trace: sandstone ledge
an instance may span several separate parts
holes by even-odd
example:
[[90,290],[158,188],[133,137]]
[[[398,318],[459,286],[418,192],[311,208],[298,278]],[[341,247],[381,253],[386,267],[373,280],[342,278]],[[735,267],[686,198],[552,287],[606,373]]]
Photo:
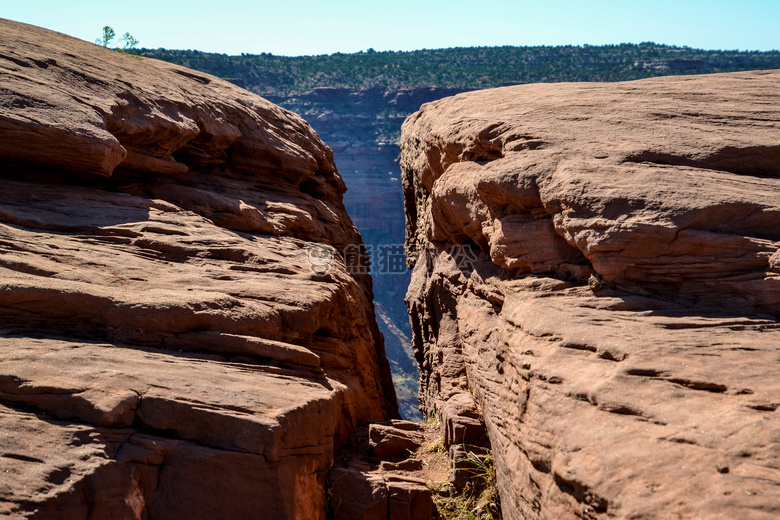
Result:
[[[0,442],[0,510],[5,516],[40,518],[255,518],[260,514],[276,518],[325,518],[325,477],[336,450],[361,423],[397,416],[395,397],[373,310],[370,278],[352,275],[341,251],[362,243],[340,200],[345,188],[328,149],[301,118],[220,79],[154,60],[141,60],[55,33],[9,21],[1,21],[0,66],[4,79],[0,99],[0,419],[5,433]],[[334,256],[327,272],[312,269],[307,250],[315,244]]]
[[776,377],[780,336],[780,283],[776,259],[780,245],[780,152],[779,72],[760,72],[657,79],[615,84],[527,85],[466,94],[428,104],[404,123],[402,150],[407,219],[407,248],[414,273],[407,298],[422,375],[421,398],[427,414],[453,417],[451,404],[475,398],[481,406],[497,465],[503,512],[506,518],[771,518],[780,514],[777,490],[780,485]]

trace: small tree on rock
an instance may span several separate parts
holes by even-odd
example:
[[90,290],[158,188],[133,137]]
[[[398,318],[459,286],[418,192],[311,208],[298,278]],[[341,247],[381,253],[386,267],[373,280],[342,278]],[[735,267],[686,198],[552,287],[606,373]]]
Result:
[[102,36],[96,40],[97,44],[107,47],[115,43],[122,46],[111,47],[120,52],[125,52],[134,49],[138,44],[140,42],[127,31],[122,37],[115,41],[116,34],[113,28],[109,26],[104,26]]
[[101,37],[96,40],[96,43],[105,47],[107,47],[112,43],[115,36],[115,31],[109,26],[103,26],[103,33]]
[[119,40],[122,44],[123,50],[129,50],[134,49],[138,45],[139,41],[135,38],[127,31]]

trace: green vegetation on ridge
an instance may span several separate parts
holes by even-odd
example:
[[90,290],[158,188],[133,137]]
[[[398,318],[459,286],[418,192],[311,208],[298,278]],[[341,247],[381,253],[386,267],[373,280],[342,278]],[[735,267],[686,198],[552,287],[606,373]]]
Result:
[[360,90],[376,86],[389,88],[448,87],[467,89],[480,89],[521,83],[575,81],[623,81],[663,75],[709,73],[780,68],[780,51],[711,51],[646,43],[597,46],[479,47],[399,52],[378,52],[371,50],[361,53],[290,57],[267,54],[231,56],[187,50],[144,49],[139,51],[143,55],[171,62],[222,77],[242,80],[247,89],[260,94],[282,96],[301,94],[318,87],[338,87]]

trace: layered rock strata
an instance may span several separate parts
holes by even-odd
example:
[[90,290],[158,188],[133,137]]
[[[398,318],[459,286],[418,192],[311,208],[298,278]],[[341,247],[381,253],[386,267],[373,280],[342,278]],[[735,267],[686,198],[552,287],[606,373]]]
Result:
[[415,353],[422,369],[421,398],[427,415],[440,415],[453,445],[479,424],[473,410],[481,410],[493,451],[505,519],[626,518],[773,518],[780,515],[780,382],[780,140],[780,72],[758,72],[656,79],[614,84],[530,85],[463,94],[426,105],[403,124],[402,162],[407,218],[407,256],[414,273],[407,297],[413,327]]
[[360,424],[397,416],[391,377],[373,312],[371,280],[362,270],[361,239],[341,203],[345,188],[328,148],[301,118],[223,80],[151,59],[139,59],[55,33],[9,21],[0,21],[0,423],[0,513],[11,518],[325,518],[327,471],[338,448]]

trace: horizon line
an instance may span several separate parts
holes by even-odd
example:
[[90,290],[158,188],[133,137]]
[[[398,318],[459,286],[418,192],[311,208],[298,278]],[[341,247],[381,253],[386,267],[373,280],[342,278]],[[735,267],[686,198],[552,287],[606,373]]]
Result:
[[254,56],[267,56],[287,58],[305,58],[343,55],[382,54],[409,54],[423,52],[455,50],[508,48],[523,49],[546,48],[594,48],[649,45],[674,49],[706,52],[759,53],[776,53],[780,52],[779,48],[767,49],[715,49],[663,43],[659,43],[652,41],[643,41],[639,43],[628,42],[599,44],[591,44],[585,43],[579,44],[531,45],[495,45],[459,46],[428,48],[423,48],[408,50],[376,50],[372,47],[362,50],[351,52],[336,51],[331,53],[313,54],[275,54],[271,52],[262,52],[258,53],[244,52],[237,54],[231,54],[215,51],[205,51],[197,49],[178,49],[163,47],[141,47],[132,50],[140,52],[145,51],[197,52],[203,54],[221,55],[231,57]]

